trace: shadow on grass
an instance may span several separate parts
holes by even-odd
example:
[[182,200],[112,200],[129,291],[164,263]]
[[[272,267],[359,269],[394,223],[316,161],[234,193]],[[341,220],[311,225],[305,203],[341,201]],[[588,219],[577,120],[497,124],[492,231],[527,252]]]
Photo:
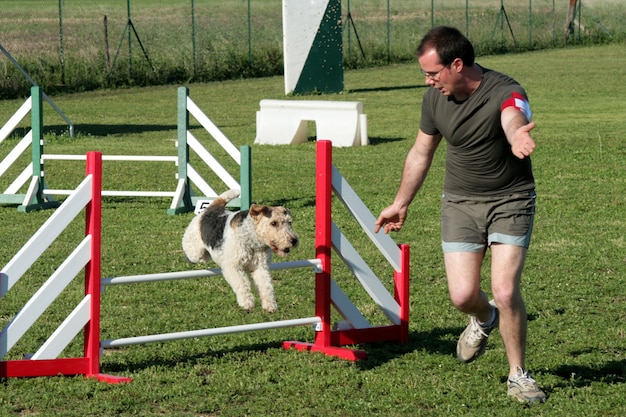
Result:
[[[176,131],[177,127],[176,125],[160,125],[126,124],[79,124],[74,126],[75,134],[81,135],[98,136],[120,135],[127,134],[134,134],[151,132],[172,131]],[[57,133],[58,132],[62,133],[67,131],[68,127],[66,126],[52,126],[44,128],[46,132]]]
[[[409,335],[409,340],[406,344],[387,343],[371,344],[355,347],[357,349],[361,349],[367,351],[367,359],[354,362],[360,370],[365,371],[374,369],[392,360],[417,351],[421,351],[430,354],[453,355],[456,348],[456,338],[464,328],[449,328],[445,329],[433,329],[427,332],[415,332]],[[282,341],[264,343],[241,345],[228,349],[209,351],[200,354],[186,355],[182,351],[180,355],[167,358],[159,357],[154,357],[138,360],[124,361],[121,354],[125,348],[106,350],[112,355],[120,354],[120,361],[103,364],[103,372],[123,376],[127,374],[154,367],[174,367],[183,363],[194,363],[202,361],[208,357],[221,357],[225,355],[240,352],[253,352],[262,353],[271,349],[282,349]],[[314,355],[319,353],[302,352],[303,355]]]
[[[112,135],[119,135],[145,133],[149,132],[176,131],[177,125],[153,125],[131,124],[77,124],[73,126],[75,136],[79,135],[88,136],[104,137]],[[68,135],[69,129],[69,125],[50,125],[44,127],[44,134],[52,134],[57,136]],[[30,127],[19,127],[12,132],[12,136],[17,137],[24,137],[30,129]]]
[[[82,136],[101,137],[125,135],[155,132],[171,131],[175,133],[177,130],[177,125],[152,125],[130,124],[113,124],[109,125],[101,124],[76,124],[74,127],[74,136],[78,137]],[[52,125],[48,126],[44,126],[44,135],[69,136],[69,127],[66,125]],[[381,144],[404,141],[407,138],[397,137],[369,137],[369,146],[376,146]],[[32,129],[29,127],[18,127],[12,132],[11,137],[18,138],[23,138]],[[196,126],[190,125],[189,130],[202,129],[202,126]],[[318,139],[313,135],[308,141],[314,142]]]
[[563,382],[557,385],[561,387],[577,387],[575,388],[585,387],[597,382],[608,384],[621,384],[626,383],[626,359],[624,360],[614,360],[603,363],[594,364],[589,366],[583,365],[564,365],[560,366],[553,371],[551,373],[563,379]]
[[[456,338],[463,328],[446,328],[444,329],[435,329],[425,332],[415,332],[410,334],[408,342],[404,344],[386,343],[364,345],[356,348],[367,351],[367,359],[354,362],[361,371],[368,371],[379,367],[402,356],[416,352],[439,355],[454,355],[456,347]],[[272,349],[282,349],[282,341],[242,345],[223,350],[209,351],[200,354],[186,355],[182,351],[180,355],[167,358],[155,357],[132,361],[111,362],[104,365],[104,372],[123,376],[153,367],[175,367],[183,363],[193,363],[201,362],[208,357],[221,357],[225,355],[240,352],[251,352],[262,353]],[[565,388],[569,387],[580,388],[589,386],[594,383],[613,384],[626,384],[626,360],[614,360],[600,364],[588,366],[582,365],[562,365],[549,372],[563,380],[545,391],[552,392],[556,388]],[[110,351],[114,356],[119,349],[111,349]],[[301,352],[303,355],[316,353]]]
[[362,349],[366,351],[368,356],[366,360],[359,361],[357,364],[361,370],[370,370],[378,367],[390,361],[414,352],[423,352],[427,354],[432,354],[449,356],[455,354],[458,335],[463,331],[464,327],[456,327],[452,328],[435,328],[425,332],[410,332],[408,341],[404,344],[389,343],[371,344],[363,346]]
[[[369,146],[375,146],[380,144],[387,143],[402,141],[406,140],[406,138],[398,137],[368,137]],[[317,136],[309,136],[307,140],[309,142],[313,143],[317,141]]]
[[166,358],[156,356],[134,361],[123,359],[123,353],[125,349],[131,349],[134,347],[106,349],[112,355],[120,354],[119,361],[107,363],[103,364],[103,372],[121,376],[128,376],[132,373],[154,367],[174,368],[183,363],[195,364],[203,361],[208,357],[219,358],[229,354],[241,352],[250,352],[263,353],[270,349],[282,349],[282,342],[272,342],[255,344],[239,345],[231,349],[213,350],[209,350],[205,352],[187,355],[182,350],[179,355]]
[[348,92],[351,93],[375,92],[392,91],[424,88],[428,88],[430,86],[423,84],[418,85],[395,86],[387,87],[377,87],[365,88],[349,89]]
[[[428,331],[410,333],[407,343],[403,344],[398,344],[388,343],[367,345],[364,349],[368,354],[368,359],[359,363],[361,370],[367,370],[375,368],[401,356],[415,352],[422,352],[429,354],[451,356],[456,357],[456,347],[458,339],[465,327],[452,327],[450,328],[434,328]],[[536,315],[528,314],[528,321],[536,320]]]
[[369,146],[375,146],[381,144],[396,142],[404,141],[407,139],[405,138],[397,137],[393,138],[385,137],[369,137]]
[[254,201],[254,203],[259,204],[263,204],[271,206],[284,206],[290,209],[309,207],[316,207],[316,199],[314,195],[306,195],[308,196],[303,196],[285,199],[271,200],[262,200]]

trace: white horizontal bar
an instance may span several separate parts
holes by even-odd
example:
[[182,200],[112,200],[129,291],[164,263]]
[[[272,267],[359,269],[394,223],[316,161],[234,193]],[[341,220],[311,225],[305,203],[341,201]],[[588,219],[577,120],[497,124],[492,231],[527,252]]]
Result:
[[[177,156],[139,155],[102,155],[102,161],[136,161],[159,162],[177,162],[178,158]],[[77,155],[55,154],[42,154],[42,160],[86,160],[86,155]]]
[[99,343],[101,348],[112,348],[126,346],[136,344],[142,344],[176,340],[203,337],[244,332],[260,330],[308,325],[321,323],[321,317],[310,317],[306,318],[242,325],[240,325],[218,328],[190,331],[131,337],[109,340],[103,340]]
[[119,196],[150,197],[175,197],[175,191],[162,191],[164,192],[158,191],[122,191],[104,190],[102,192],[102,196]]
[[[176,193],[173,191],[167,191],[163,192],[159,191],[116,191],[112,190],[108,191],[104,190],[101,195],[104,196],[112,196],[135,197],[174,197]],[[75,190],[61,189],[44,189],[44,194],[49,195],[67,195],[71,194]]]
[[[161,273],[138,275],[124,276],[101,279],[101,285],[105,286],[109,285],[113,285],[150,282],[172,280],[198,278],[223,275],[219,267],[214,269],[192,270],[186,271]],[[291,269],[310,267],[317,267],[321,266],[321,260],[317,258],[313,259],[275,263],[270,263],[270,270]]]

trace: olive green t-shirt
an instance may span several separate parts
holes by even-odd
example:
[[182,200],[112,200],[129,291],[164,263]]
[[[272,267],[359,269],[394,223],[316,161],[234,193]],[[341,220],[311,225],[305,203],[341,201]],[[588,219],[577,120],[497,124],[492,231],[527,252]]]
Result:
[[514,79],[495,71],[484,69],[482,81],[477,89],[467,100],[460,102],[449,96],[445,96],[435,88],[431,88],[424,94],[420,127],[423,132],[430,135],[440,134],[447,140],[446,170],[443,192],[465,196],[498,196],[534,190],[534,180],[530,158],[518,159],[512,152],[501,125],[501,113],[504,103],[510,103],[514,97],[521,97],[527,105],[527,96],[524,90]]

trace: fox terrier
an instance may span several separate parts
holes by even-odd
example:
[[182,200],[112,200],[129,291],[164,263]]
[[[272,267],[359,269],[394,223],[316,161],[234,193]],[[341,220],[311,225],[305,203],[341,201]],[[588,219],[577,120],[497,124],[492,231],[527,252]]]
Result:
[[263,309],[269,313],[276,311],[277,307],[269,268],[273,252],[285,258],[298,244],[298,235],[291,228],[292,218],[288,209],[281,206],[276,207],[253,205],[247,210],[233,212],[226,209],[226,204],[239,195],[239,190],[229,190],[216,198],[205,210],[195,216],[186,228],[182,240],[183,250],[188,260],[193,263],[213,261],[221,267],[223,276],[235,292],[238,304],[244,309],[249,310],[255,306],[248,273],[251,277],[258,291]]

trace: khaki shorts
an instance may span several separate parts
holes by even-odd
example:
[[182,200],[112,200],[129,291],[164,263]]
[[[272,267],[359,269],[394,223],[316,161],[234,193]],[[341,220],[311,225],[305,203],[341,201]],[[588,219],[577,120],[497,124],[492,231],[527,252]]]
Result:
[[468,197],[450,194],[443,194],[442,199],[442,215],[441,219],[442,237],[442,247],[444,252],[482,252],[493,243],[501,243],[529,248],[535,211],[535,204],[536,194],[533,192],[523,193],[506,196],[484,197]]

